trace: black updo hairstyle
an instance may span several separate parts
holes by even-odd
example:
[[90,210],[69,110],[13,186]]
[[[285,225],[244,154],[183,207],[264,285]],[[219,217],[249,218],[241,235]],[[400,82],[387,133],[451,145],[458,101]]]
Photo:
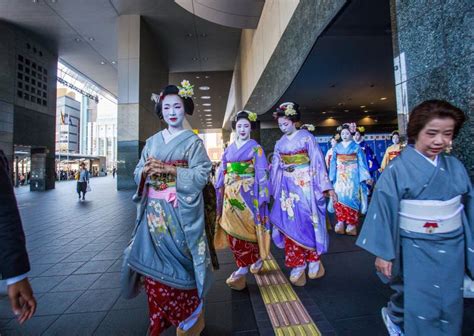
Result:
[[238,112],[235,118],[232,122],[232,129],[235,130],[237,121],[241,119],[245,119],[249,121],[251,126],[252,131],[253,130],[256,129],[257,123],[250,120],[249,117],[249,113],[251,112],[244,110],[242,110]]
[[346,129],[351,133],[352,136],[352,132],[350,132],[350,125],[347,123],[345,123],[343,124],[337,128],[338,133],[340,136],[342,132],[345,128]]
[[162,108],[162,103],[164,99],[167,95],[177,95],[180,97],[183,103],[184,109],[186,114],[191,115],[192,115],[194,110],[194,106],[193,99],[191,98],[184,98],[178,95],[179,92],[179,88],[175,85],[168,85],[162,90],[160,94],[159,99],[155,106],[155,111],[160,119],[163,119]]
[[[301,119],[301,115],[298,104],[293,102],[287,102],[280,105],[273,114],[274,119],[277,119],[281,117],[284,117],[290,120],[295,123],[300,121]],[[285,113],[286,107],[291,104],[292,104],[293,108],[296,112],[296,114],[288,116]]]

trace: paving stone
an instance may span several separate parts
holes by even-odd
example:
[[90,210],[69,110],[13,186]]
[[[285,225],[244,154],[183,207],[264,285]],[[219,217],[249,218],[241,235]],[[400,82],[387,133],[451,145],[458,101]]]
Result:
[[90,260],[98,253],[95,251],[88,251],[84,252],[76,252],[71,254],[66,258],[62,261],[65,262],[76,262],[81,261],[85,262]]
[[67,308],[73,304],[84,291],[70,291],[68,292],[47,293],[38,299],[38,307],[35,316],[61,314],[65,312]]
[[98,261],[90,261],[86,263],[81,267],[75,271],[75,274],[82,274],[99,273],[103,273],[115,262],[112,260],[100,260]]
[[120,282],[120,272],[114,272],[110,273],[105,273],[100,276],[94,283],[90,288],[91,289],[102,289],[115,288],[119,288],[121,287]]
[[40,275],[43,276],[65,275],[69,275],[71,274],[84,264],[84,262],[61,262],[48,269],[43,273]]
[[96,330],[94,335],[99,336],[108,336],[112,335],[117,336],[142,336],[146,334],[149,322],[148,319],[148,310],[143,308],[138,309],[114,310],[109,312]]
[[92,335],[94,331],[99,325],[106,315],[106,312],[94,312],[92,313],[85,313],[69,314],[65,314],[59,317],[42,335],[45,336],[60,336],[65,335],[66,331],[68,336],[75,336]]
[[88,290],[82,294],[66,312],[67,313],[93,312],[98,311],[108,311],[116,301],[119,297],[120,293],[119,289],[100,289],[96,290]]
[[33,317],[22,325],[21,325],[15,320],[11,320],[2,333],[2,335],[7,336],[14,336],[19,335],[26,336],[35,335],[39,335],[43,332],[59,317],[58,315],[40,316],[36,315]]
[[45,293],[49,291],[56,286],[67,277],[65,276],[41,276],[30,280],[30,283],[32,287],[35,294],[40,293]]
[[51,290],[53,292],[69,291],[82,290],[86,290],[99,278],[100,274],[81,274],[75,275],[73,274],[68,277]]

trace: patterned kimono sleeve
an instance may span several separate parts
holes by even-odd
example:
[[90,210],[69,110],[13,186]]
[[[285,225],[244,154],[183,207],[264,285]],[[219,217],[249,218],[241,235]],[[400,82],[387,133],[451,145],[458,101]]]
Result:
[[359,170],[359,183],[365,182],[367,180],[371,179],[371,177],[367,166],[367,162],[366,157],[364,153],[360,147],[358,145],[357,150],[357,158]]
[[324,157],[318,143],[317,143],[315,138],[311,135],[306,143],[306,144],[310,161],[311,171],[315,174],[314,178],[316,183],[320,188],[322,192],[333,189],[333,187],[329,179],[326,166]]
[[382,160],[380,169],[383,170],[385,169],[389,161],[389,151],[390,147],[387,147],[387,148],[385,152]]
[[337,147],[339,146],[337,146],[333,148],[332,154],[329,167],[329,176],[330,182],[334,184],[336,180],[337,176]]
[[274,149],[272,160],[272,164],[270,178],[270,194],[275,198],[280,196],[276,195],[279,193],[280,186],[283,172],[281,166],[282,164],[278,146],[280,142],[277,142]]
[[187,152],[188,168],[178,167],[177,170],[177,184],[176,186],[178,195],[182,194],[188,197],[193,196],[197,198],[208,181],[212,165],[212,164],[205,150],[202,140],[197,139],[190,147]]
[[269,188],[268,169],[268,165],[266,157],[262,147],[257,145],[254,149],[255,182],[256,182],[258,186],[258,195],[256,195],[258,202],[259,207],[264,206],[269,203]]
[[222,155],[221,164],[217,173],[216,181],[215,185],[216,193],[216,213],[218,216],[222,215],[223,200],[224,194],[224,181],[226,172],[227,160],[226,158],[227,148]]
[[384,172],[381,176],[374,189],[373,195],[358,239],[356,244],[376,256],[388,261],[392,261],[397,257],[399,250],[399,238],[398,217],[399,205],[401,198],[398,188],[397,181],[400,177],[398,175],[395,168]]
[[147,141],[142,151],[139,162],[138,162],[134,171],[134,179],[136,184],[139,185],[142,174],[143,169],[146,162],[149,156],[149,148],[148,141]]

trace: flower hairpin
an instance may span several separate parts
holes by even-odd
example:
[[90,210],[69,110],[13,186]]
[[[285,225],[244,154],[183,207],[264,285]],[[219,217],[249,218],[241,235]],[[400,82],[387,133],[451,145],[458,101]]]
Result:
[[286,105],[286,106],[284,110],[285,110],[285,116],[292,116],[297,114],[296,109],[295,111],[294,106],[293,104],[290,104]]
[[311,132],[314,132],[315,130],[315,126],[311,124],[304,124],[300,127],[303,129],[305,129]]
[[257,115],[256,113],[247,111],[249,121],[254,122],[258,121],[257,120]]
[[181,82],[181,86],[178,86],[179,91],[178,94],[181,98],[192,98],[192,97],[194,94],[194,89],[193,91],[194,85],[191,85],[189,81],[188,80],[184,80]]
[[361,126],[359,127],[357,127],[357,131],[360,133],[364,133],[365,131],[365,127]]

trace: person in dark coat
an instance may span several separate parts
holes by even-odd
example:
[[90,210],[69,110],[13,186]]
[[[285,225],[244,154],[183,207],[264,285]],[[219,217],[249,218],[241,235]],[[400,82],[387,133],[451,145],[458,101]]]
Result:
[[8,162],[3,152],[0,149],[0,253],[0,280],[5,281],[8,289],[8,294],[12,309],[21,324],[32,317],[35,312],[37,304],[31,287],[27,277],[30,267],[25,242],[25,238],[13,188],[10,178],[10,174]]

